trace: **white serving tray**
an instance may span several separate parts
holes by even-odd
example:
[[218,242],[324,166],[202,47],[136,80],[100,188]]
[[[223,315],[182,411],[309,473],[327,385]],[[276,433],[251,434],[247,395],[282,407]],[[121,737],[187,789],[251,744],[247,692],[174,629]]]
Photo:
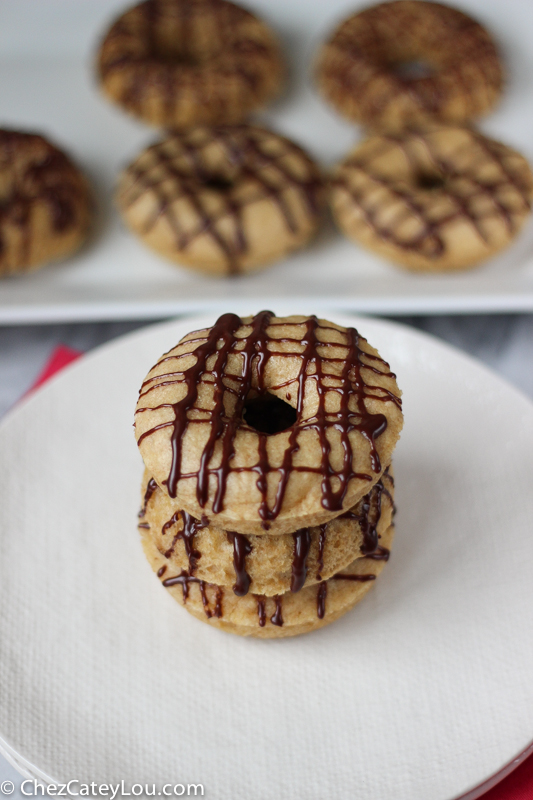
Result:
[[[5,279],[0,283],[0,324],[161,317],[187,311],[224,308],[230,298],[234,309],[246,311],[260,298],[261,304],[274,306],[278,313],[294,307],[294,299],[317,301],[328,308],[392,314],[503,311],[533,311],[533,225],[529,225],[514,246],[473,272],[452,276],[412,276],[360,249],[327,226],[313,246],[254,276],[216,281],[164,262],[146,249],[125,230],[111,202],[116,172],[159,134],[131,119],[102,99],[95,84],[92,66],[98,42],[109,21],[126,5],[120,0],[0,0],[0,125],[42,131],[70,152],[92,179],[99,216],[91,241],[75,258],[28,276]],[[279,32],[290,66],[290,84],[285,96],[261,119],[302,144],[326,167],[339,160],[362,134],[358,128],[341,120],[316,96],[309,73],[316,48],[340,18],[367,3],[356,0],[247,0],[246,5],[267,20]],[[461,6],[487,25],[500,43],[509,73],[508,87],[497,111],[481,124],[484,132],[517,147],[533,161],[533,54],[529,43],[533,24],[533,4],[528,0],[462,0]]]

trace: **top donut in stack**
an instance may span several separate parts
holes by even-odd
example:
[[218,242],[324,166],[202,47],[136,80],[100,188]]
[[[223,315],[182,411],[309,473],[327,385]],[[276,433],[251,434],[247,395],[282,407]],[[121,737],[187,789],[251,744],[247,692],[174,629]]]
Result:
[[[136,411],[136,437],[146,468],[141,526],[149,559],[168,588],[178,588],[189,610],[203,612],[214,623],[238,633],[268,636],[304,632],[334,619],[355,602],[370,579],[370,567],[381,567],[384,559],[374,557],[380,535],[382,547],[392,536],[392,477],[388,469],[403,422],[399,389],[388,365],[357,331],[312,317],[277,318],[267,311],[250,318],[225,313],[211,329],[192,332],[157,362],[142,385]],[[365,579],[338,581],[337,594],[329,595],[329,615],[324,608],[328,578],[352,565]],[[266,602],[274,603],[270,626],[261,625],[261,609],[267,618]],[[229,545],[233,548],[234,575],[228,567]],[[311,603],[316,624],[307,619]],[[283,615],[288,625],[278,624]],[[248,623],[254,616],[255,629]]]

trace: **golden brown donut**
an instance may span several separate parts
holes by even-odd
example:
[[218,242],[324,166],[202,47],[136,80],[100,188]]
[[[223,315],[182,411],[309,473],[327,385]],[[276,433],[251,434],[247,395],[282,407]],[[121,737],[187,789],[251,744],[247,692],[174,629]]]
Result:
[[238,635],[262,638],[284,638],[309,632],[329,624],[344,614],[363,598],[372,587],[388,559],[395,528],[391,525],[382,537],[379,549],[374,555],[358,559],[331,578],[318,584],[308,586],[295,593],[290,592],[272,597],[249,593],[240,597],[227,587],[216,586],[191,576],[185,571],[170,570],[164,557],[160,554],[151,538],[141,529],[142,542],[146,557],[163,584],[176,601],[194,616],[212,626]]
[[85,177],[64,153],[40,135],[0,129],[0,275],[34,271],[50,261],[65,258],[78,249],[86,237],[91,215],[89,189]]
[[98,74],[102,89],[108,98],[130,113],[155,126],[182,128],[200,124],[231,124],[241,122],[253,111],[265,105],[278,93],[284,73],[279,47],[270,29],[248,11],[227,0],[147,0],[127,11],[114,22],[102,42],[98,56]]
[[364,498],[349,511],[321,526],[299,530],[291,534],[254,536],[228,532],[196,519],[180,509],[145,471],[142,488],[142,504],[139,527],[166,560],[168,569],[178,573],[184,570],[192,576],[210,583],[232,588],[240,596],[249,592],[270,596],[300,590],[304,587],[328,579],[361,556],[375,551],[380,539],[392,522],[394,489],[392,476],[388,469]]
[[492,108],[501,94],[503,82],[502,68],[496,47],[488,32],[479,24],[465,14],[448,6],[422,0],[396,0],[373,6],[351,16],[341,23],[319,53],[316,72],[317,83],[322,94],[344,117],[377,129],[397,130],[435,120],[460,124],[480,117]]
[[142,152],[122,174],[117,185],[116,201],[125,223],[150,248],[172,261],[214,275],[226,275],[253,271],[305,245],[314,234],[320,221],[324,194],[320,173],[316,165],[302,149],[287,139],[257,126],[241,125],[216,128],[202,127],[174,135]]
[[372,346],[357,331],[311,316],[276,317],[267,311],[242,319],[234,314],[223,314],[211,328],[190,333],[156,363],[141,386],[135,417],[135,434],[145,465],[156,481],[180,507],[199,520],[204,515],[217,527],[246,534],[286,533],[324,523],[353,507],[376,483],[389,463],[403,424],[400,394],[393,372]]
[[381,255],[413,271],[435,272],[466,269],[486,260],[510,243],[529,217],[533,192],[533,175],[525,158],[514,150],[471,129],[449,126],[434,126],[423,131],[371,136],[353,150],[334,172],[330,200],[335,221],[346,236]]

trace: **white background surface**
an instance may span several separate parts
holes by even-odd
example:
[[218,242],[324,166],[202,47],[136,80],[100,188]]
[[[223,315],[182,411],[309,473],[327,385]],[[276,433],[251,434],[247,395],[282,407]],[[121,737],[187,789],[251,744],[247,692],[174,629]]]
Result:
[[[136,505],[140,467],[130,431],[131,398],[147,366],[177,338],[161,331],[87,359],[42,392],[0,431],[1,453],[18,452],[17,467],[9,472],[4,455],[0,468],[5,497],[2,528],[6,534],[16,506],[16,534],[4,535],[2,636],[11,659],[0,662],[8,712],[0,730],[50,773],[54,764],[82,779],[166,780],[187,767],[187,780],[204,782],[216,798],[244,798],[348,796],[346,787],[365,786],[364,796],[389,799],[392,785],[397,800],[448,800],[511,760],[531,739],[533,623],[519,612],[532,601],[527,565],[533,545],[529,536],[533,408],[476,366],[405,329],[388,330],[368,319],[358,325],[393,363],[405,393],[407,424],[397,455],[399,526],[393,560],[366,602],[339,623],[314,635],[283,643],[244,642],[211,630],[183,614],[160,589],[131,540],[128,522]],[[29,493],[39,508],[58,509],[39,516],[41,537],[35,540]],[[513,544],[501,559],[502,531],[513,530]],[[69,546],[76,521],[77,552]],[[51,447],[62,431],[61,447]]]
[[[118,171],[158,134],[128,117],[101,98],[92,77],[95,49],[112,16],[125,5],[117,0],[0,0],[0,103],[2,125],[41,130],[70,152],[92,179],[99,211],[93,237],[83,251],[65,264],[51,266],[34,275],[3,280],[0,286],[0,322],[145,318],[221,306],[231,300],[235,309],[245,312],[254,298],[288,311],[294,297],[317,299],[336,308],[394,314],[453,311],[533,310],[533,224],[509,250],[480,269],[457,276],[412,276],[375,258],[343,238],[327,225],[313,246],[256,275],[232,280],[212,280],[166,263],[147,250],[125,230],[112,206],[112,190]],[[270,22],[281,38],[290,68],[288,92],[261,118],[305,146],[326,168],[341,158],[361,135],[359,128],[343,121],[320,100],[313,89],[310,72],[315,49],[342,16],[366,3],[349,0],[288,0],[251,0],[246,4]],[[533,26],[533,5],[527,0],[488,3],[483,0],[463,0],[460,6],[486,23],[500,44],[509,74],[508,86],[498,109],[480,125],[484,132],[519,148],[533,162],[533,58],[529,37]]]

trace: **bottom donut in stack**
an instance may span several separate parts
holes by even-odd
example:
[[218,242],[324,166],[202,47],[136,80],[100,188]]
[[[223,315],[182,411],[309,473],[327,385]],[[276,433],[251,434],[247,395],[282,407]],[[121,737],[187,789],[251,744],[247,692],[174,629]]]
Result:
[[352,608],[369,591],[388,559],[394,533],[394,484],[392,471],[389,467],[370,491],[351,509],[327,523],[285,534],[244,535],[214,527],[206,518],[198,520],[177,506],[145,471],[139,527],[146,556],[163,585],[190,613],[214,626],[239,635],[263,638],[281,638],[309,632],[330,623]]

